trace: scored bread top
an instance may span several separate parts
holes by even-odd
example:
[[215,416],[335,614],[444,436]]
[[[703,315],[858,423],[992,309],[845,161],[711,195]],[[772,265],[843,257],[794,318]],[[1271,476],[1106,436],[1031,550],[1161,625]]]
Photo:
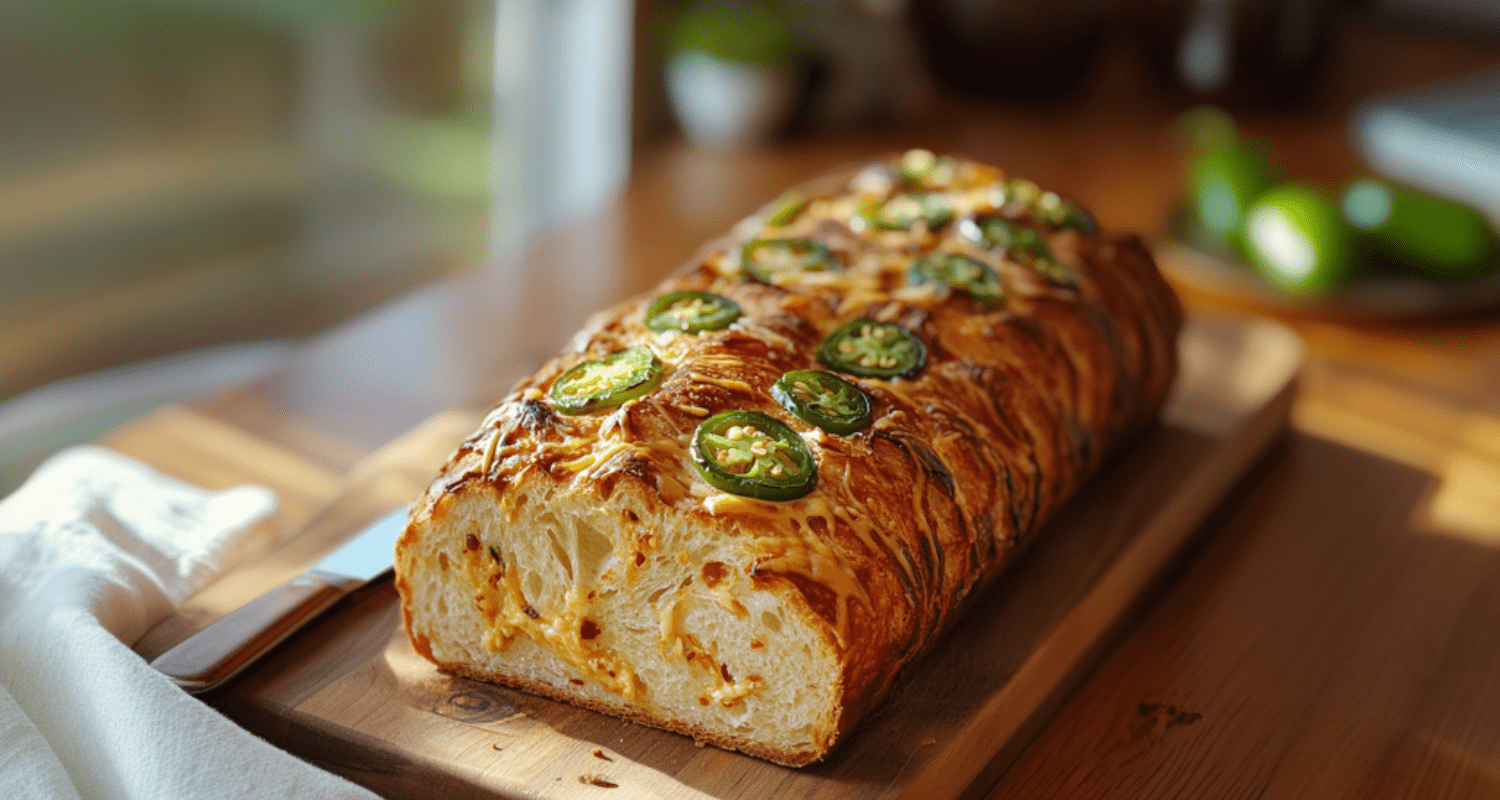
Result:
[[[508,487],[539,481],[606,501],[623,486],[738,543],[744,560],[725,565],[763,586],[792,587],[826,627],[828,642],[843,656],[841,733],[878,701],[902,667],[928,649],[976,590],[994,578],[1032,532],[1074,491],[1111,448],[1152,420],[1172,384],[1181,308],[1136,237],[1104,237],[1081,207],[987,165],[914,151],[853,173],[796,189],[741,223],[728,238],[707,245],[679,276],[590,320],[569,347],[516,387],[457,451],[414,511],[414,520],[430,514],[439,500],[480,484],[497,493],[504,514]],[[829,368],[818,360],[819,346],[841,325],[860,318],[899,324],[922,341],[926,361],[908,378],[843,377],[869,396],[873,422],[848,435],[829,433],[788,412],[772,395],[772,385],[788,371]],[[703,478],[691,454],[694,432],[707,417],[734,409],[761,412],[789,425],[810,448],[816,464],[816,485],[803,497],[782,501],[759,500],[720,490]],[[587,413],[565,413],[551,393],[560,376],[578,365],[631,348],[649,348],[665,372],[657,388],[620,405]],[[726,328],[694,333],[651,330],[644,317],[653,299],[681,289],[711,292],[737,303],[742,315]],[[832,269],[752,274],[743,267],[747,242],[810,238],[828,249]],[[913,263],[941,253],[961,254],[991,268],[1000,280],[997,297],[912,277]],[[587,620],[588,597],[569,597],[570,609],[532,609],[508,619],[509,636],[528,625],[545,626],[556,643],[558,619]],[[947,211],[892,230],[881,205],[934,199]],[[650,544],[650,533],[622,526],[611,545],[623,555]],[[1007,242],[987,237],[985,226],[998,219],[1010,224]],[[574,630],[560,649],[587,654],[586,638]],[[600,678],[609,690],[635,701],[630,683]]]

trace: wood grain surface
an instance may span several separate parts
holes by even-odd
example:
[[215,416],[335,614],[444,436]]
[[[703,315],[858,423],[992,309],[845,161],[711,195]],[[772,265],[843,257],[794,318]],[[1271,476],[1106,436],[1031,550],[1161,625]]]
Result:
[[[1496,702],[1500,702],[1500,581],[1495,550],[1452,538],[1410,535],[1403,525],[1428,484],[1424,473],[1321,439],[1295,436],[1277,456],[1277,470],[1222,513],[1223,527],[1195,558],[1193,569],[1165,595],[989,795],[993,797],[1495,797],[1499,791]],[[1326,475],[1360,475],[1334,502]]]
[[[1192,320],[1181,342],[1184,372],[1163,421],[1115,459],[1041,535],[1021,563],[982,598],[938,649],[912,669],[889,700],[825,763],[797,771],[695,744],[689,739],[498,687],[441,674],[412,651],[400,627],[397,600],[388,580],[365,588],[213,701],[221,710],[274,743],[391,797],[425,797],[438,787],[452,797],[575,797],[610,790],[608,797],[957,797],[987,788],[1024,745],[1179,553],[1214,505],[1283,429],[1293,395],[1292,380],[1301,363],[1301,345],[1285,328],[1263,321],[1202,315]],[[274,561],[291,571],[379,514],[414,497],[475,417],[462,410],[433,420],[360,463],[345,480],[345,488]],[[155,423],[193,428],[206,424],[187,411],[162,413]],[[244,473],[264,478],[269,471],[246,463]],[[247,448],[247,461],[266,456],[263,449]],[[165,453],[160,462],[185,467]]]

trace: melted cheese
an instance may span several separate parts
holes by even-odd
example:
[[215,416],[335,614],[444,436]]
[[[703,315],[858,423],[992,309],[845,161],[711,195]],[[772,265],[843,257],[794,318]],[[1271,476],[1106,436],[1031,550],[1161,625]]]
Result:
[[848,629],[848,602],[852,597],[868,604],[869,597],[854,565],[829,543],[829,537],[818,533],[812,521],[819,520],[823,529],[832,532],[839,524],[848,527],[865,539],[871,530],[867,517],[851,515],[816,493],[795,501],[774,503],[719,492],[702,499],[702,506],[713,516],[754,516],[767,523],[766,527],[778,533],[757,538],[752,548],[757,554],[758,569],[773,573],[782,572],[800,575],[832,591],[837,599],[835,634],[841,648],[845,646]]
[[688,378],[696,382],[711,384],[732,391],[752,395],[757,392],[751,385],[743,381],[729,378],[715,378],[695,372],[688,372]]
[[488,475],[493,464],[497,446],[501,436],[498,430],[491,435],[483,457],[480,474],[484,475]]
[[[626,403],[607,413],[548,420],[553,429],[547,436],[522,435],[523,402],[546,402],[540,383],[510,396],[484,419],[491,430],[479,471],[516,482],[534,468],[577,486],[602,478],[623,453],[652,465],[655,490],[666,505],[724,520],[729,528],[754,532],[746,546],[758,571],[797,575],[828,589],[835,597],[832,631],[840,647],[849,644],[851,604],[871,602],[855,560],[863,559],[898,570],[908,587],[941,588],[919,575],[904,543],[875,522],[867,500],[848,491],[859,459],[872,453],[868,445],[810,428],[802,434],[821,464],[840,464],[843,475],[826,478],[813,493],[792,502],[772,503],[721,492],[707,485],[696,473],[689,454],[690,434],[637,439],[637,431],[659,431],[679,413],[702,419],[713,410],[685,401],[668,408],[652,394]],[[1047,291],[1029,272],[977,248],[960,234],[966,216],[1000,210],[1007,199],[1001,171],[961,161],[945,196],[959,220],[935,232],[919,221],[910,231],[868,231],[859,209],[898,190],[889,164],[859,172],[842,194],[812,198],[799,216],[785,226],[766,227],[767,213],[743,221],[733,232],[734,242],[706,256],[694,287],[734,297],[746,313],[732,326],[787,354],[801,354],[802,346],[760,321],[779,314],[796,314],[825,334],[855,311],[894,321],[913,309],[933,309],[953,294],[936,286],[905,286],[904,273],[919,255],[937,250],[966,253],[999,268],[1009,292],[1023,296]],[[492,625],[484,646],[499,652],[519,635],[543,645],[602,688],[633,700],[641,685],[628,664],[606,648],[581,637],[580,630],[593,604],[589,588],[575,582],[562,607],[545,614],[527,606],[516,570],[508,572],[477,555],[470,560],[479,603]],[[598,315],[573,343],[579,354],[599,345],[646,341],[667,364],[669,380],[677,369],[691,382],[711,385],[753,400],[767,393],[733,376],[746,374],[738,354],[703,351],[707,337],[649,331],[640,318],[644,299],[622,313]],[[777,274],[774,294],[744,290],[738,248],[752,238],[816,237],[825,231],[845,270]],[[661,600],[657,612],[663,651],[709,669],[715,685],[699,699],[729,707],[755,694],[763,682],[756,676],[729,680],[695,638],[680,629],[683,586]],[[913,382],[884,382],[894,405],[875,420],[874,431],[909,427]],[[909,487],[910,517],[920,540],[934,550],[940,548],[924,507],[926,486]],[[1081,236],[1067,231],[1050,238],[1059,260],[1086,275]],[[744,588],[745,575],[706,588],[713,601],[738,616],[748,613],[734,592]],[[501,512],[513,522],[520,507],[502,492]],[[956,434],[933,444],[941,449],[961,445]],[[977,426],[953,403],[944,410]],[[638,574],[634,562],[624,559],[626,580]],[[841,540],[864,553],[845,552],[838,532],[854,534]],[[935,599],[912,597],[914,604]]]
[[523,635],[554,653],[584,676],[607,690],[633,701],[638,699],[642,685],[630,664],[615,652],[582,638],[581,631],[591,605],[575,588],[565,593],[563,609],[544,616],[526,602],[522,591],[518,569],[508,570],[488,559],[485,548],[481,547],[469,554],[467,568],[471,583],[480,587],[476,595],[477,606],[492,625],[483,643],[490,652],[502,652],[516,636]]

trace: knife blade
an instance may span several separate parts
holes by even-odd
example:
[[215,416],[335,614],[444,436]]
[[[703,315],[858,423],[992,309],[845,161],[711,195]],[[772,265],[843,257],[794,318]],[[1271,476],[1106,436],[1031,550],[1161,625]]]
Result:
[[190,693],[203,693],[222,685],[333,605],[349,593],[391,569],[395,543],[406,524],[409,510],[404,506],[376,520],[302,574],[274,588],[231,613],[156,658],[150,665]]

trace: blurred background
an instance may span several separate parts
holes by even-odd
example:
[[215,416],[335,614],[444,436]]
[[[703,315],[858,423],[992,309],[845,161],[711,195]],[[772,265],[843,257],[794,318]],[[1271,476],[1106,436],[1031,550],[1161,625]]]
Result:
[[273,0],[64,0],[0,3],[0,310],[0,397],[81,371],[180,350],[249,338],[307,336],[431,277],[483,258],[487,244],[493,6],[467,2],[277,2]]
[[[0,4],[0,484],[6,491],[44,454],[176,398],[253,379],[278,367],[294,345],[444,276],[518,267],[516,256],[558,226],[599,213],[644,163],[703,214],[679,223],[706,238],[781,188],[744,177],[770,147],[810,176],[837,166],[828,156],[931,143],[1004,163],[1094,205],[1101,218],[1159,241],[1192,242],[1199,209],[1192,161],[1215,147],[1245,141],[1268,162],[1259,182],[1313,182],[1336,204],[1343,184],[1377,168],[1386,177],[1495,217],[1500,138],[1500,4],[1487,0],[498,0],[11,0]],[[1340,157],[1300,163],[1284,143],[1308,137],[1347,140]],[[1197,239],[1208,261],[1252,260],[1243,243]],[[614,287],[637,290],[687,255],[670,249],[656,273]],[[1181,279],[1221,291],[1224,277],[1208,266]],[[1181,173],[1158,170],[1162,151],[1181,152]],[[1433,95],[1421,92],[1468,75],[1480,81]],[[1173,202],[1132,203],[1132,185]],[[961,132],[979,118],[986,138]],[[1090,141],[1111,144],[1090,157]]]

